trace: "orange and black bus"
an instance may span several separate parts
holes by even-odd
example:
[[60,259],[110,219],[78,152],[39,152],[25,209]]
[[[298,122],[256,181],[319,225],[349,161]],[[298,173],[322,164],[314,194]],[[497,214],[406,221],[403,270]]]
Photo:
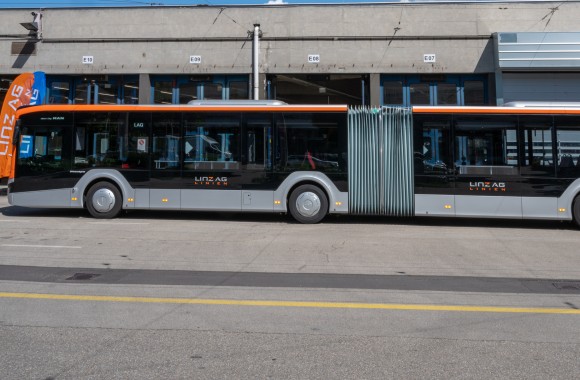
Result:
[[9,186],[9,200],[12,205],[32,207],[86,208],[93,217],[114,218],[123,210],[153,209],[289,213],[301,223],[317,223],[328,214],[473,217],[580,220],[580,107],[431,107],[362,109],[349,109],[345,106],[313,106],[250,101],[234,103],[202,103],[178,106],[72,105],[44,105],[18,109],[15,141],[18,146]]

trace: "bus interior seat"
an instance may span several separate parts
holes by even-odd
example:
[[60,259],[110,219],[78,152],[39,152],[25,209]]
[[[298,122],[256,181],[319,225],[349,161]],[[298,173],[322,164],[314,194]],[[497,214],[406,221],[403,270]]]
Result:
[[562,168],[574,167],[574,163],[571,155],[566,155],[562,157],[562,158],[559,165]]

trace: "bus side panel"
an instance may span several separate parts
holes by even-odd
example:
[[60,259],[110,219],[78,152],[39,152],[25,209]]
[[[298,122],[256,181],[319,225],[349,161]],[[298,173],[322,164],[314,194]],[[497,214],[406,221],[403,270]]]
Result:
[[456,215],[459,216],[495,217],[518,218],[522,218],[522,201],[520,196],[515,196],[511,197],[507,196],[486,196],[478,195],[474,196],[462,195],[455,195]]
[[34,207],[59,208],[71,208],[71,189],[56,189],[52,190],[47,190],[9,193],[9,200],[10,204],[15,206]]
[[176,210],[180,209],[181,200],[180,193],[180,189],[150,189],[150,209],[165,209]]
[[274,208],[274,191],[265,191],[254,190],[250,191],[242,191],[242,211],[259,211],[272,212]]
[[222,190],[224,189],[208,190],[204,189],[194,190],[185,189],[181,191],[181,209],[187,210],[228,211],[241,211],[241,190]]
[[558,202],[557,198],[551,197],[522,197],[522,201],[523,215],[524,218],[539,219],[555,219],[563,217],[559,216],[557,211],[558,207]]
[[149,209],[150,207],[150,190],[148,189],[144,189],[139,188],[135,189],[135,197],[134,208],[141,209]]
[[455,216],[455,204],[454,195],[419,194],[415,194],[415,215],[420,216]]

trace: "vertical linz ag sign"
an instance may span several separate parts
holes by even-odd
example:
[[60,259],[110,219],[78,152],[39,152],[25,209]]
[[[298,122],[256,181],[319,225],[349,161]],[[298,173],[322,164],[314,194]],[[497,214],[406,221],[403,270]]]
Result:
[[18,76],[12,83],[6,94],[0,113],[0,178],[8,177],[10,174],[14,152],[14,148],[12,142],[15,124],[16,112],[19,107],[27,105],[36,105],[42,103],[46,89],[45,73],[41,72],[25,73]]

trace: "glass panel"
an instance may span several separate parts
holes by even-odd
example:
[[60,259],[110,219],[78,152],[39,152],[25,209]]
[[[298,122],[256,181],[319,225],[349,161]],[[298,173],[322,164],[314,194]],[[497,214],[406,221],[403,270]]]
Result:
[[328,172],[340,172],[343,168],[345,153],[345,144],[340,139],[339,128],[346,126],[341,126],[340,118],[334,115],[316,114],[284,114],[284,123],[280,127],[278,133],[278,140],[277,164],[282,171],[309,170]]
[[[522,175],[536,175],[553,176],[555,173],[552,146],[552,117],[535,116],[531,117],[525,116],[520,116],[520,124],[524,138],[524,156],[522,162]],[[514,149],[510,147],[507,149]]]
[[457,88],[456,84],[450,83],[438,83],[437,86],[437,105],[457,105]]
[[197,113],[199,114],[188,114],[184,123],[184,152],[185,156],[184,163],[184,169],[196,170],[219,169],[239,169],[240,123],[240,114],[230,114],[214,115]]
[[154,104],[172,104],[173,94],[173,85],[171,81],[155,81],[154,84]]
[[383,103],[387,105],[403,105],[403,81],[390,81],[383,83]]
[[475,116],[469,118],[460,117],[456,118],[455,131],[455,163],[459,170],[459,174],[492,175],[518,175],[518,160],[517,127],[516,119],[512,117],[495,117]]
[[181,141],[181,114],[171,113],[172,114],[154,113],[152,126],[153,132],[152,151],[154,166],[154,170],[175,169],[179,169],[180,165],[179,161],[180,157]]
[[[50,97],[48,101],[49,104],[68,104],[69,102],[70,86],[70,82],[52,82],[50,88]],[[86,97],[85,100],[86,103]]]
[[8,77],[0,76],[0,104],[3,104],[4,99],[9,88],[13,81],[12,77]]
[[127,159],[127,126],[125,122],[126,118],[126,113],[79,113],[75,115],[76,120],[75,137],[74,141],[75,145],[75,155],[73,164],[74,168],[101,167],[110,167],[121,168],[123,164]]
[[198,84],[196,83],[183,83],[179,85],[179,104],[186,104],[191,101],[199,99],[198,98],[197,94],[198,88]]
[[63,137],[65,132],[63,127],[59,127],[37,126],[30,129],[26,128],[22,131],[21,140],[19,148],[17,165],[19,175],[44,174],[53,173],[68,169],[70,164],[67,164],[63,158]]
[[243,81],[245,82],[230,82],[229,87],[229,99],[249,99],[248,84],[248,82]]
[[149,133],[151,122],[151,115],[148,113],[129,113],[128,128],[128,134],[126,139],[128,143],[126,160],[122,165],[123,169],[149,169],[149,162],[150,142]]
[[580,177],[580,120],[576,117],[556,117],[555,122],[557,133],[556,151],[557,155],[558,173],[557,171],[559,177],[570,178],[575,178]]
[[139,83],[137,82],[128,82],[124,84],[123,89],[123,103],[126,104],[138,104],[139,102]]
[[106,83],[98,85],[98,104],[117,104],[118,92],[118,86],[119,85],[115,84]]
[[412,105],[430,105],[430,94],[429,87],[430,87],[428,83],[417,83],[409,85],[410,95],[410,100]]
[[464,105],[486,105],[485,101],[484,82],[482,81],[464,81]]
[[437,175],[448,174],[448,168],[451,162],[449,155],[450,129],[450,122],[447,116],[438,117],[434,116],[425,117],[417,116],[414,122],[414,161],[415,173],[420,174],[433,174]]
[[206,100],[221,100],[223,99],[222,92],[223,87],[222,84],[216,83],[204,83],[203,85],[204,87],[203,92],[204,94],[203,99]]
[[267,170],[271,169],[272,141],[272,115],[250,115],[248,120],[246,129],[247,153],[247,161],[246,170]]
[[87,104],[89,100],[90,92],[93,86],[89,83],[79,83],[75,88],[75,92],[73,104]]

